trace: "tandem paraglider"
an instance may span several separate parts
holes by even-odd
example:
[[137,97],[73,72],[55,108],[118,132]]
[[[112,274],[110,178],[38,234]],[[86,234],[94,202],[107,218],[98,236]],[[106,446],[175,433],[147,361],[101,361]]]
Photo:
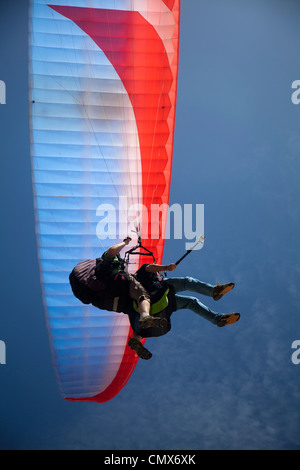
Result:
[[73,269],[70,275],[70,282],[74,295],[84,303],[90,303],[98,308],[128,314],[133,332],[127,344],[141,359],[148,360],[152,357],[151,351],[146,350],[142,338],[163,336],[171,330],[171,316],[174,311],[182,309],[188,309],[220,328],[237,322],[240,317],[239,313],[222,314],[215,312],[199,301],[197,297],[179,295],[179,292],[189,291],[211,297],[217,301],[234,288],[234,283],[219,284],[214,286],[189,276],[181,277],[164,278],[160,275],[161,271],[174,271],[178,265],[192,250],[188,250],[177,262],[166,265],[143,264],[133,276],[126,271],[126,266],[130,255],[141,254],[135,250],[142,249],[147,251],[146,255],[154,256],[151,252],[142,246],[140,236],[137,246],[125,253],[125,259],[120,258],[119,252],[132,240],[129,236],[122,242],[111,247],[99,258],[95,260],[87,260],[80,263]]

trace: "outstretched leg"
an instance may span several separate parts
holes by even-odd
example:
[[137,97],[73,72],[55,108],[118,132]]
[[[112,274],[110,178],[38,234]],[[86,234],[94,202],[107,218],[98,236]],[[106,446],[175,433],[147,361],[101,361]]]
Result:
[[188,309],[194,312],[198,315],[216,325],[222,327],[227,325],[232,324],[238,321],[240,317],[239,313],[226,314],[222,314],[215,312],[205,305],[200,302],[196,297],[177,295],[176,293],[175,298],[176,302],[177,310],[182,309]]
[[176,293],[184,291],[189,291],[212,297],[214,300],[218,300],[225,294],[231,291],[235,284],[232,282],[224,284],[218,284],[214,286],[189,276],[184,277],[180,277],[168,278],[165,281],[174,287]]
[[176,294],[175,293],[175,297],[177,310],[183,309],[187,309],[192,311],[198,315],[216,325],[218,321],[222,318],[222,314],[215,312],[205,305],[200,302],[198,298],[190,296],[184,296]]
[[184,291],[189,291],[193,292],[212,297],[214,288],[216,286],[210,285],[212,284],[205,283],[199,280],[189,276],[184,277],[179,277],[165,278],[165,282],[173,286],[176,293]]

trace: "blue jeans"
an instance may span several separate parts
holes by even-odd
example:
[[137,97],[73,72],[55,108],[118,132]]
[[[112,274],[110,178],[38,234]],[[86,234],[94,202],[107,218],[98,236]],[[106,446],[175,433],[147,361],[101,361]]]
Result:
[[178,310],[183,309],[188,309],[194,312],[214,324],[222,317],[222,314],[213,311],[205,305],[200,302],[198,298],[190,296],[186,296],[178,295],[178,292],[189,291],[205,295],[211,297],[213,292],[214,286],[200,281],[194,278],[190,277],[180,277],[176,278],[166,278],[165,282],[173,286],[175,290],[175,294],[176,304]]

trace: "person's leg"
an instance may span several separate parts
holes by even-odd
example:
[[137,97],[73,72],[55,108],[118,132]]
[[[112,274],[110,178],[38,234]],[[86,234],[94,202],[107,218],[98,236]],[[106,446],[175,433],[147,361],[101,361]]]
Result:
[[212,284],[205,283],[199,280],[189,276],[185,277],[181,277],[167,278],[166,277],[165,282],[173,286],[176,293],[184,291],[189,291],[193,292],[212,297],[213,291],[215,286],[211,285]]
[[129,275],[130,282],[129,293],[130,297],[135,300],[138,306],[140,317],[139,324],[140,328],[144,329],[151,327],[163,327],[166,322],[166,318],[154,317],[150,315],[150,311],[151,303],[149,294],[142,285],[142,284],[137,281],[133,276]]
[[129,285],[129,294],[131,298],[137,302],[138,307],[140,315],[141,316],[149,315],[150,309],[150,297],[148,293],[144,288],[133,276],[129,275],[130,284]]
[[208,307],[200,302],[196,297],[186,296],[175,294],[175,297],[177,310],[188,309],[192,311],[198,315],[216,325],[220,319],[221,319],[223,315],[213,311]]
[[176,293],[184,291],[189,291],[205,295],[211,297],[215,300],[221,299],[224,295],[232,290],[235,284],[232,282],[224,284],[218,284],[215,286],[201,281],[192,277],[188,276],[186,277],[170,278],[166,278],[166,282],[173,286]]
[[235,323],[240,319],[240,313],[221,314],[213,311],[205,305],[200,302],[196,297],[184,296],[176,294],[175,293],[175,297],[177,310],[184,309],[188,309],[194,312],[198,315],[216,325],[219,327],[221,327]]

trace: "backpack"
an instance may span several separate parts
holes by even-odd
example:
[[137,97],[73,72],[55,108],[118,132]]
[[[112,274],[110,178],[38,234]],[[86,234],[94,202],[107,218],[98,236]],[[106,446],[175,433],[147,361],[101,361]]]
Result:
[[89,259],[81,262],[75,266],[69,276],[69,280],[73,293],[81,302],[85,304],[89,304],[93,302],[96,294],[97,298],[106,288],[106,284],[102,281],[97,278],[96,273],[96,261],[94,258],[93,260]]

